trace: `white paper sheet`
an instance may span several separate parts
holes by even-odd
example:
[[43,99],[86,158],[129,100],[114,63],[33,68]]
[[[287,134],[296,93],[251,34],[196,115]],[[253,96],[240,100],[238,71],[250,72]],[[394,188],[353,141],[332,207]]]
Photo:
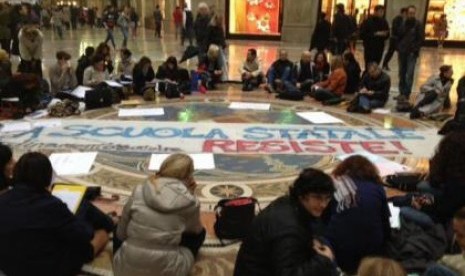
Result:
[[270,104],[264,103],[259,103],[241,102],[232,102],[229,106],[230,109],[240,109],[255,110],[259,110],[263,111],[271,109],[270,108]]
[[164,108],[152,108],[148,109],[138,108],[134,108],[130,109],[119,109],[118,116],[121,117],[125,117],[144,116],[159,116],[164,115]]
[[361,151],[350,154],[340,155],[336,158],[342,161],[351,156],[356,155],[360,155],[365,157],[373,163],[378,169],[382,177],[400,172],[407,172],[412,170],[409,167],[390,160],[378,155],[373,154],[365,151]]
[[122,86],[126,85],[130,85],[134,82],[130,81],[120,81],[121,85],[124,85]]
[[389,202],[388,204],[391,216],[390,217],[390,222],[391,228],[398,229],[401,227],[400,222],[400,209],[399,207],[395,207],[392,202]]
[[2,98],[2,101],[7,102],[18,102],[20,101],[19,97],[11,97],[9,98]]
[[49,128],[59,127],[62,125],[62,121],[58,119],[51,119],[47,120],[42,120],[34,121],[32,124],[34,128],[38,127],[42,127]]
[[115,81],[111,80],[106,80],[105,83],[109,85],[111,87],[119,88],[123,87],[123,85]]
[[298,116],[312,123],[317,124],[337,124],[344,123],[343,121],[339,119],[324,112],[300,112],[295,114],[299,115]]
[[79,98],[85,98],[86,91],[92,90],[93,88],[85,86],[79,86],[73,90],[70,94],[71,94]]
[[48,111],[45,109],[42,110],[39,110],[32,113],[26,116],[25,115],[25,119],[38,119],[43,118],[49,115]]
[[[197,170],[211,170],[216,168],[215,164],[214,155],[210,153],[200,153],[198,154],[187,154],[193,159],[194,165],[194,169]],[[149,170],[155,171],[159,170],[160,167],[163,162],[170,154],[152,154],[149,165]]]
[[378,114],[390,114],[391,112],[391,110],[389,109],[377,108],[379,109],[375,109],[371,112]]
[[0,132],[4,133],[11,132],[18,132],[31,130],[32,128],[31,124],[28,122],[7,122],[9,123],[4,123],[2,127],[1,128]]
[[66,204],[69,210],[73,213],[78,207],[81,201],[81,193],[73,191],[69,191],[62,190],[58,191],[52,191],[52,195],[58,198]]
[[88,174],[94,162],[98,152],[84,152],[82,153],[56,153],[52,154],[49,158],[52,164],[53,168],[57,175],[61,176],[68,175],[83,175]]

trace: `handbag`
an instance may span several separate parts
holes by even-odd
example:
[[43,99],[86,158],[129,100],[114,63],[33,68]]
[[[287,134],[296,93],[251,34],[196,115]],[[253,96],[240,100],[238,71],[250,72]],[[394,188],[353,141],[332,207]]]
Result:
[[405,172],[401,173],[397,173],[392,175],[388,175],[385,180],[392,188],[395,188],[401,190],[401,191],[412,192],[417,190],[417,185],[425,178],[425,174],[421,173],[408,172]]
[[215,207],[216,221],[214,225],[215,234],[219,238],[221,243],[224,245],[222,239],[243,239],[247,234],[253,219],[255,218],[255,205],[258,205],[259,210],[261,210],[257,199],[250,197],[240,197],[233,199],[223,199],[219,201]]

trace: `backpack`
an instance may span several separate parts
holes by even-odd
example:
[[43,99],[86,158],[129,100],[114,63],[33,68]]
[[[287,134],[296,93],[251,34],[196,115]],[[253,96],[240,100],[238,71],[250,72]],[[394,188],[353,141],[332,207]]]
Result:
[[215,207],[216,221],[214,225],[215,234],[219,238],[222,245],[224,245],[222,239],[241,239],[245,238],[247,234],[253,219],[255,218],[255,205],[258,205],[259,210],[261,210],[257,199],[250,197],[241,197],[233,199],[223,199],[219,201]]
[[411,192],[416,191],[417,189],[418,184],[425,178],[425,174],[413,172],[403,172],[401,173],[397,173],[392,175],[388,175],[385,180],[387,184],[388,184],[393,188],[398,189],[402,191]]

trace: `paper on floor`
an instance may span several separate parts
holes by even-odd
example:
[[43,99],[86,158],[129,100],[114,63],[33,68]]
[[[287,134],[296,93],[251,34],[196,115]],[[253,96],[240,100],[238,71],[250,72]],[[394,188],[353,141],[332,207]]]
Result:
[[55,185],[52,191],[52,195],[58,198],[64,203],[66,204],[68,208],[72,213],[76,213],[86,192],[86,188],[85,186],[75,185]]
[[97,155],[97,152],[80,152],[78,153],[55,153],[51,154],[49,158],[52,164],[52,166],[57,175],[61,176],[68,175],[84,175],[89,173]]
[[159,116],[164,115],[164,108],[144,108],[146,109],[140,108],[134,108],[130,109],[119,109],[118,116],[121,117],[128,117],[147,116]]
[[110,86],[110,87],[121,88],[123,87],[123,85],[115,81],[111,80],[107,80],[104,82]]
[[241,102],[232,102],[229,106],[230,109],[239,109],[258,110],[262,110],[262,111],[271,109],[270,108],[270,104],[264,103],[259,103]]
[[[193,159],[194,165],[194,169],[197,170],[210,170],[215,169],[215,164],[214,155],[210,153],[200,153],[198,154],[187,154]],[[149,165],[149,170],[156,171],[158,171],[160,167],[164,160],[170,156],[170,154],[152,154]]]
[[11,132],[18,132],[31,130],[32,128],[31,124],[28,122],[20,121],[22,122],[13,122],[3,123],[0,132],[4,133]]
[[342,120],[335,117],[324,112],[300,112],[295,114],[299,115],[298,116],[314,124],[337,124],[344,123]]

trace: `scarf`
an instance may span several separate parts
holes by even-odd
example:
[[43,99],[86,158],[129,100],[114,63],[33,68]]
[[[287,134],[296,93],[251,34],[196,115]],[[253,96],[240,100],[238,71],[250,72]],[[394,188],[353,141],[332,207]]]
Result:
[[333,179],[335,188],[336,190],[334,194],[335,199],[337,203],[336,213],[340,213],[357,205],[357,201],[356,197],[357,193],[357,188],[353,180],[348,176],[344,175]]

